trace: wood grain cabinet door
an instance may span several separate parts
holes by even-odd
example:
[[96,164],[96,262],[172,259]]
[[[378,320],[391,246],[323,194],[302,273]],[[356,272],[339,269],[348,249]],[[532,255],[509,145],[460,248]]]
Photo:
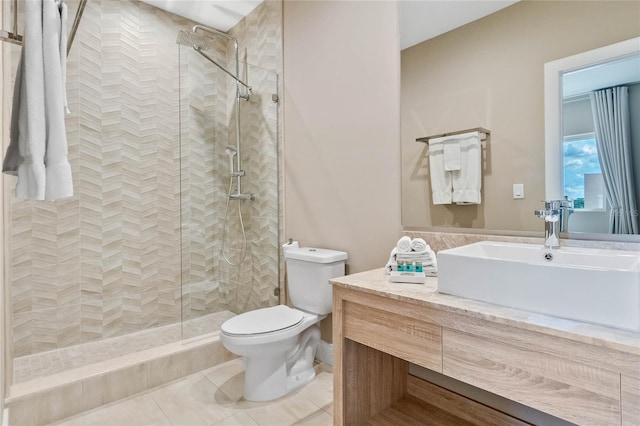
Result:
[[343,310],[344,337],[402,359],[441,373],[442,365],[441,338],[441,327],[427,322],[348,301],[343,301]]
[[568,421],[585,426],[621,425],[620,401],[621,375],[595,367],[582,364],[575,361],[536,351],[535,345],[528,349],[517,347],[445,328],[443,332],[443,374],[529,406]]
[[621,385],[622,395],[622,426],[636,426],[640,425],[640,377],[633,377],[622,375],[621,379],[622,381]]

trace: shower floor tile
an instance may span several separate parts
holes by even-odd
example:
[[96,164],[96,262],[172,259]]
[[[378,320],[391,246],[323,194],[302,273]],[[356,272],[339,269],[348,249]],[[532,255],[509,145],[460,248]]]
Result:
[[252,402],[242,399],[242,388],[244,377],[244,371],[242,359],[235,359],[130,398],[113,403],[50,425],[51,426],[111,426],[115,424],[120,426],[151,425],[228,426],[235,425],[268,426],[305,425],[328,426],[333,424],[332,405],[332,375],[331,368],[323,364],[316,364],[316,378],[304,388],[274,401],[264,402]]
[[156,347],[184,339],[190,339],[219,330],[222,323],[236,314],[229,311],[223,311],[184,321],[184,327],[177,323],[103,340],[21,357],[14,359],[13,383],[18,384],[59,373],[66,370],[83,367],[88,365]]

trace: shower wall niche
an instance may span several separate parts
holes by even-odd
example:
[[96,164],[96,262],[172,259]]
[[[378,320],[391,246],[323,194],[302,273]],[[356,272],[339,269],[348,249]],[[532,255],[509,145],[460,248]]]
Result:
[[[10,196],[4,206],[10,222],[8,251],[5,256],[10,282],[10,336],[16,365],[23,369],[58,371],[76,366],[73,361],[78,345],[175,324],[177,332],[166,333],[166,339],[181,339],[180,322],[222,311],[234,312],[279,302],[273,291],[279,286],[278,263],[279,228],[278,105],[271,103],[281,65],[281,2],[265,1],[233,29],[242,47],[243,71],[255,78],[256,92],[261,97],[242,110],[243,133],[250,135],[243,151],[247,189],[261,196],[245,206],[250,260],[239,269],[225,269],[218,258],[226,185],[221,167],[226,170],[224,155],[233,110],[228,83],[204,69],[185,63],[176,41],[177,32],[195,23],[133,0],[89,0],[68,59],[67,89],[70,111],[66,123],[75,194],[71,199],[53,202],[24,202]],[[20,49],[12,46],[10,67],[15,72]],[[213,332],[210,324],[189,329],[191,334]],[[187,92],[200,93],[189,105],[182,102]],[[14,382],[29,380],[29,372],[14,375]],[[8,177],[6,191],[13,193],[14,179]],[[78,1],[67,0],[72,17]],[[236,239],[237,225],[234,221],[228,231]],[[57,350],[65,351],[66,358],[51,355]],[[194,114],[201,99],[202,115]],[[180,123],[186,109],[191,118]],[[12,92],[12,85],[4,89],[5,97]],[[271,86],[265,92],[259,79]]]

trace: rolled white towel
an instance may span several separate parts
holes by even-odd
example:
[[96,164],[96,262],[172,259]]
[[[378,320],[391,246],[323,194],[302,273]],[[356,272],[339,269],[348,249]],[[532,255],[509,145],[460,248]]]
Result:
[[416,252],[422,252],[427,250],[431,250],[430,246],[426,243],[424,239],[420,238],[416,238],[411,241],[411,249]]
[[411,238],[407,236],[403,236],[397,243],[396,248],[397,246],[398,252],[409,252],[412,250],[412,246],[411,242],[412,242]]

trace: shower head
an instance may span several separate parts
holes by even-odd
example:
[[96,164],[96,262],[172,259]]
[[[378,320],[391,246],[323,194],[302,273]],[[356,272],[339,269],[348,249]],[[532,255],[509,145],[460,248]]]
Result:
[[[203,28],[202,26],[194,25],[194,31],[180,30],[177,36],[176,43],[193,49],[202,56],[211,62],[232,78],[239,84],[243,85],[248,91],[252,90],[250,86],[239,78],[238,65],[238,48],[236,39],[225,34],[209,28],[210,31],[215,31],[214,34],[220,34],[234,41],[235,45],[235,54],[236,70],[235,74],[229,71],[208,54],[204,52],[208,50],[214,51],[216,50],[213,44],[214,40],[212,37],[195,32],[197,28]],[[249,101],[248,92],[247,95],[242,97]]]
[[194,49],[198,51],[205,51],[210,49],[212,44],[215,41],[210,37],[190,31],[184,30],[179,30],[176,41],[177,44],[189,47]]
[[231,146],[227,146],[225,150],[226,155],[227,153],[229,164],[229,169],[230,173],[234,172],[233,160],[236,155],[237,155],[237,149]]

